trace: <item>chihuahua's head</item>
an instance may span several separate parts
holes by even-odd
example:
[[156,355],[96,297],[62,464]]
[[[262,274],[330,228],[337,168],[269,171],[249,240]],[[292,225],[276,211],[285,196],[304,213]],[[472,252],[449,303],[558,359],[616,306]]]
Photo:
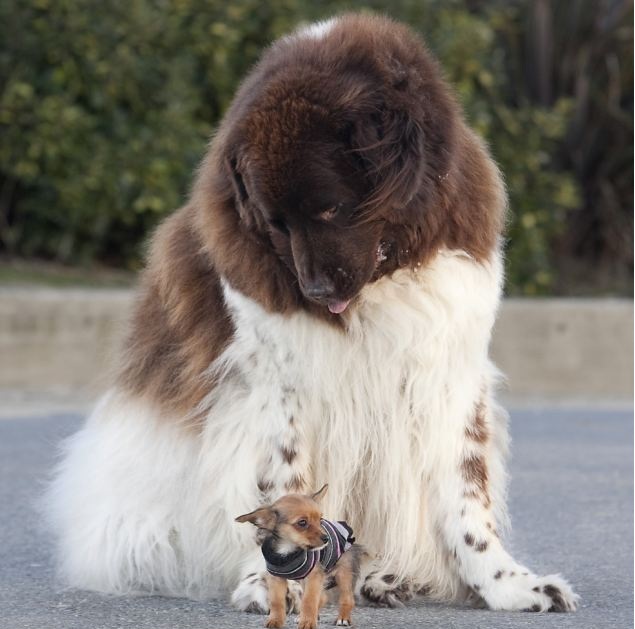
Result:
[[317,550],[325,546],[329,539],[321,527],[321,511],[319,503],[325,494],[328,486],[324,485],[319,491],[309,495],[289,494],[280,498],[271,505],[262,507],[234,519],[238,522],[250,522],[261,530],[265,532],[266,537],[274,537],[277,552],[281,554],[288,554],[298,549],[309,550]]

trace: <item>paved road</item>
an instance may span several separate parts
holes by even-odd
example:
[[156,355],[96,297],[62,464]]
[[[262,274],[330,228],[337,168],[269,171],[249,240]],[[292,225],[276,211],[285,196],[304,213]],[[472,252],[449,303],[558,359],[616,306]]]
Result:
[[[523,410],[512,414],[514,453],[512,465],[511,507],[514,530],[512,547],[516,556],[541,573],[559,571],[566,575],[582,598],[581,609],[573,615],[505,613],[421,603],[398,610],[358,609],[355,613],[356,627],[371,629],[387,627],[413,628],[426,627],[485,629],[528,627],[534,628],[619,629],[633,627],[633,419],[631,411],[565,410]],[[0,629],[191,629],[260,628],[263,618],[235,612],[220,602],[201,603],[160,597],[112,598],[85,592],[60,590],[54,579],[49,544],[33,506],[52,461],[58,439],[74,430],[80,421],[77,415],[0,420]],[[333,613],[325,611],[321,627],[328,627]]]

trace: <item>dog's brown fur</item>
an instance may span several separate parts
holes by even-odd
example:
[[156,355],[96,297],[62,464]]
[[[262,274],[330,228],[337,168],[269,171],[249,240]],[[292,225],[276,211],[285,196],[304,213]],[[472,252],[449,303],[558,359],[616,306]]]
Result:
[[290,313],[301,310],[337,326],[345,326],[346,315],[331,314],[325,302],[305,297],[305,286],[316,277],[328,277],[334,284],[334,300],[353,300],[365,284],[401,268],[422,266],[441,248],[460,249],[482,262],[494,250],[503,225],[503,192],[484,148],[462,121],[460,110],[437,65],[419,39],[408,28],[381,17],[350,15],[342,17],[323,38],[293,37],[274,43],[244,82],[223,121],[198,174],[189,204],[166,221],[156,233],[133,320],[120,381],[125,388],[146,395],[180,418],[189,415],[213,385],[202,374],[232,338],[233,330],[222,295],[221,278],[271,312]]
[[162,403],[166,410],[189,415],[210,389],[210,382],[202,375],[232,337],[232,324],[224,307],[220,280],[192,225],[193,208],[187,206],[169,218],[160,228],[154,238],[148,266],[142,277],[132,320],[132,329],[126,344],[123,364],[119,376],[120,384],[131,391]]

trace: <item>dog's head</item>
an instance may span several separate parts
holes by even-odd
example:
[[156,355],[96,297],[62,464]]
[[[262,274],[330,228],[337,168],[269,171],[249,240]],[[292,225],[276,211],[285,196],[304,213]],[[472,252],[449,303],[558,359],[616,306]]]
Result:
[[[231,194],[231,203],[244,229],[277,256],[293,274],[304,299],[341,314],[367,283],[421,258],[421,248],[438,245],[437,233],[429,233],[443,221],[428,218],[426,207],[441,207],[439,183],[450,167],[456,132],[457,106],[434,63],[410,30],[391,23],[357,17],[341,19],[325,40],[284,40],[272,48],[240,91],[224,123],[214,163],[219,167],[224,194]],[[375,44],[378,28],[387,30],[382,48]],[[321,66],[311,65],[319,57]]]
[[321,512],[319,503],[325,494],[328,486],[324,485],[320,490],[310,495],[290,494],[283,496],[271,505],[261,507],[249,513],[236,517],[235,521],[241,523],[250,522],[268,535],[273,536],[279,549],[288,551],[296,548],[309,549],[318,549],[328,542],[328,537],[323,530],[321,524]]
[[236,121],[223,159],[225,171],[232,184],[235,205],[244,225],[269,241],[271,247],[294,274],[304,298],[328,307],[332,313],[341,313],[366,283],[398,265],[388,257],[406,254],[396,235],[406,216],[411,230],[415,230],[422,219],[412,208],[421,205],[438,182],[438,174],[447,169],[447,156],[452,138],[453,104],[436,85],[428,86],[424,99],[417,90],[424,79],[415,68],[391,58],[390,67],[384,64],[364,73],[342,75],[305,71],[300,74],[282,74],[282,78],[264,87],[258,98]]

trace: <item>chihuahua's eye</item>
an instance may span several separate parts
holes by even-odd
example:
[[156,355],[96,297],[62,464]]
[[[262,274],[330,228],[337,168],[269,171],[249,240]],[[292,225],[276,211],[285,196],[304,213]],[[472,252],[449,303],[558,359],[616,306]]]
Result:
[[281,219],[275,219],[270,221],[270,226],[276,231],[289,236],[289,229],[285,221]]
[[308,521],[305,519],[301,519],[296,522],[296,526],[299,528],[303,528],[301,529],[307,528],[308,524]]
[[327,209],[318,214],[318,217],[320,220],[328,222],[335,218],[338,214],[343,209],[344,205],[343,203],[338,203],[338,204]]

